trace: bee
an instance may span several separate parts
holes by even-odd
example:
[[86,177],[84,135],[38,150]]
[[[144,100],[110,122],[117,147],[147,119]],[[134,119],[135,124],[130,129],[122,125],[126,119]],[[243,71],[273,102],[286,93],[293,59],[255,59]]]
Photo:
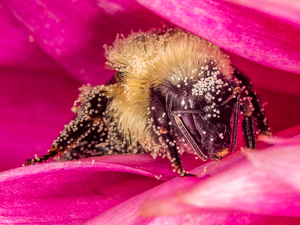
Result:
[[189,175],[183,168],[180,155],[184,152],[192,152],[205,162],[209,158],[218,161],[234,150],[236,144],[239,113],[243,114],[242,126],[246,147],[250,149],[255,149],[257,144],[257,134],[271,136],[271,131],[261,103],[257,95],[252,89],[252,83],[247,77],[232,67],[230,60],[216,45],[182,29],[169,27],[160,29],[153,29],[147,32],[141,32],[132,33],[126,37],[122,35],[117,37],[112,46],[104,46],[107,60],[106,65],[109,69],[116,71],[114,77],[105,85],[94,86],[85,85],[80,88],[81,92],[72,109],[76,116],[64,129],[53,143],[47,154],[38,158],[26,160],[26,165],[44,162],[64,152],[64,159],[69,160],[102,155],[149,153],[155,158],[160,156],[169,158],[174,168],[181,177]]

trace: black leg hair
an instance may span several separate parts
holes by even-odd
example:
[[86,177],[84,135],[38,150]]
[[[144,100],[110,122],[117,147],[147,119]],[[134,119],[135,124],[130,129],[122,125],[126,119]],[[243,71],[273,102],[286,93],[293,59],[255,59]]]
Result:
[[256,149],[257,147],[255,132],[253,121],[253,117],[251,116],[244,115],[244,118],[242,124],[244,136],[244,139],[246,143],[247,148],[252,149]]
[[87,96],[80,96],[84,98],[84,99],[80,106],[76,106],[75,110],[77,114],[75,118],[69,123],[61,133],[59,137],[54,141],[50,149],[47,154],[42,156],[39,158],[30,159],[26,160],[25,165],[35,164],[43,162],[53,158],[57,155],[68,151],[76,146],[76,144],[86,137],[91,131],[91,129],[96,129],[101,122],[103,126],[106,126],[102,119],[102,113],[105,112],[107,106],[108,100],[101,86],[93,87],[88,87],[89,92],[84,94]]
[[243,94],[242,95],[242,99],[243,101],[247,100],[247,97],[249,97],[253,106],[252,116],[253,116],[257,123],[257,126],[259,134],[261,134],[271,136],[271,130],[262,105],[259,98],[256,93],[252,90],[252,84],[249,78],[248,78],[241,73],[239,71],[235,70],[234,74],[241,82],[240,86],[241,86]]
[[167,142],[168,148],[170,155],[169,157],[172,164],[180,176],[185,176],[186,174],[183,168],[180,155],[179,155],[176,144],[175,145],[174,140],[171,134],[169,133],[165,133],[167,134],[163,134],[164,140]]
[[258,97],[252,89],[252,84],[250,80],[240,72],[236,70],[234,74],[240,82],[240,86],[242,90],[241,95],[241,105],[240,107],[244,117],[242,124],[244,139],[246,143],[247,148],[252,149],[257,149],[257,144],[254,123],[255,119],[258,131],[259,135],[260,134],[271,136],[271,131],[269,126],[268,121],[265,115],[263,106],[262,106]]

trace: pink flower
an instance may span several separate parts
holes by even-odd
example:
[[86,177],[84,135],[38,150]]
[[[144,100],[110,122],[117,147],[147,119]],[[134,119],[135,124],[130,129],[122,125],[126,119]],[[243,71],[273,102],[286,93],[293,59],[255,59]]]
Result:
[[[262,143],[259,151],[241,153],[237,152],[220,161],[204,163],[190,155],[183,155],[184,167],[201,178],[179,178],[173,171],[167,159],[153,159],[147,155],[132,155],[90,158],[79,161],[48,163],[27,167],[20,167],[25,159],[44,154],[63,127],[73,116],[70,109],[78,94],[77,88],[84,83],[101,84],[106,82],[113,73],[104,69],[103,45],[113,41],[117,33],[128,33],[132,30],[160,27],[163,20],[173,23],[209,40],[223,48],[230,56],[233,64],[252,79],[261,97],[270,103],[266,108],[274,133],[296,125],[300,123],[299,91],[300,55],[300,10],[295,1],[252,1],[242,0],[222,1],[218,0],[206,1],[179,0],[167,1],[122,1],[46,0],[36,1],[4,0],[0,6],[1,13],[0,60],[1,77],[0,88],[0,122],[1,142],[0,161],[0,222],[9,224],[22,223],[75,224],[79,223],[96,224],[300,224],[300,155],[299,126],[277,135],[284,137],[295,137],[291,140],[273,139],[268,141],[278,142],[268,148]],[[243,141],[239,140],[238,147],[243,146]]]

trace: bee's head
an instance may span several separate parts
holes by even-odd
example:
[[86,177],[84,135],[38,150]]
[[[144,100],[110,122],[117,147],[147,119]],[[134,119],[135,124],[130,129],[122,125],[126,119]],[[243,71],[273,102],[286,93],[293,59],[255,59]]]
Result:
[[235,99],[238,96],[239,88],[235,88],[230,82],[223,82],[217,88],[203,89],[197,87],[197,83],[193,85],[193,88],[189,87],[178,89],[170,94],[167,99],[167,104],[169,107],[169,117],[172,121],[172,128],[181,141],[182,137],[189,143],[202,160],[206,160],[207,156],[214,160],[220,160],[230,152],[234,148],[236,137],[236,121],[233,127],[234,132],[232,132],[232,117],[237,120],[239,106],[234,107],[235,102],[239,103],[239,99]]

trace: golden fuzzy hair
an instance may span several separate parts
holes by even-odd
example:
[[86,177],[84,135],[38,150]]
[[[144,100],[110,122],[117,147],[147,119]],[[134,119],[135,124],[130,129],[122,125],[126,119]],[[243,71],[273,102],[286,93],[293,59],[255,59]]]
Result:
[[112,116],[127,139],[134,138],[141,144],[151,141],[153,136],[153,130],[147,127],[148,116],[147,115],[147,110],[150,106],[150,88],[154,88],[167,81],[177,86],[178,80],[185,80],[188,78],[194,80],[200,80],[201,76],[200,72],[208,63],[214,64],[215,68],[224,75],[230,78],[233,72],[230,62],[227,56],[223,54],[217,46],[197,36],[179,28],[169,28],[161,30],[151,30],[147,32],[139,32],[130,34],[128,37],[118,36],[112,46],[105,46],[105,55],[108,61],[106,64],[112,69],[121,73],[117,83],[110,86],[107,95],[113,98],[108,107],[107,113]]

